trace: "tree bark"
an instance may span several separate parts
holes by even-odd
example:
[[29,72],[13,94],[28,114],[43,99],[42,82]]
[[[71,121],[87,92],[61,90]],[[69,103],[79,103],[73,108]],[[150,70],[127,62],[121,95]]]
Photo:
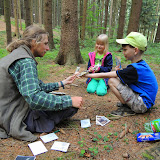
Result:
[[127,34],[128,34],[133,31],[136,32],[138,31],[139,25],[139,21],[141,12],[142,4],[142,0],[132,0],[132,4],[130,16],[129,21]]
[[44,23],[45,29],[49,34],[49,40],[48,38],[49,42],[49,45],[50,49],[54,49],[55,48],[53,40],[53,36],[52,25],[52,0],[44,0]]
[[125,23],[125,18],[126,8],[126,4],[127,0],[121,0],[121,5],[119,18],[119,22],[117,34],[117,39],[119,39],[123,38],[123,35]]
[[24,0],[25,12],[25,25],[26,27],[31,25],[32,24],[31,19],[31,1],[29,0]]
[[105,3],[105,15],[104,26],[103,33],[106,34],[107,30],[107,24],[108,16],[108,12],[109,0],[106,0]]
[[7,40],[7,44],[9,44],[12,40],[11,32],[11,28],[10,15],[11,15],[10,10],[10,0],[4,0],[4,11],[5,9],[4,13],[5,11],[5,16],[6,28]]
[[18,10],[19,20],[20,28],[22,31],[22,27],[21,14],[21,9],[20,0],[18,0]]
[[159,17],[159,21],[156,35],[155,40],[156,43],[159,43],[160,41],[160,15]]
[[19,32],[19,28],[18,15],[18,5],[17,0],[14,0],[14,12],[15,26],[15,35],[18,39],[20,36]]
[[61,65],[71,65],[83,63],[83,60],[80,53],[78,35],[78,12],[77,14],[78,8],[77,10],[78,4],[78,0],[62,0],[61,19],[61,37],[60,46],[60,50],[57,57],[56,58],[55,62]]
[[110,38],[111,31],[111,27],[112,17],[113,5],[113,0],[111,0],[110,13],[109,26],[108,37]]
[[4,15],[4,6],[3,8],[4,4],[4,0],[1,0],[0,3],[0,15]]
[[84,0],[83,7],[83,13],[82,26],[81,39],[82,40],[84,40],[85,36],[85,29],[86,21],[87,7],[87,0]]

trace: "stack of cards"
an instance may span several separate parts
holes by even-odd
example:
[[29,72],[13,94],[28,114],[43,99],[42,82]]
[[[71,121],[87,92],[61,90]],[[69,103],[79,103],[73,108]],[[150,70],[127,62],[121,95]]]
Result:
[[110,122],[110,120],[104,116],[98,116],[97,114],[96,119],[96,125],[100,125],[103,126],[108,123]]

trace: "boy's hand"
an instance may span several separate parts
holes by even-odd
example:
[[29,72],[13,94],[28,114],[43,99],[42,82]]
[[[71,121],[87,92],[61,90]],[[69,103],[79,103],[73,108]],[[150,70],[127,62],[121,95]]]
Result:
[[121,67],[117,66],[115,67],[115,71],[120,70],[120,68]]

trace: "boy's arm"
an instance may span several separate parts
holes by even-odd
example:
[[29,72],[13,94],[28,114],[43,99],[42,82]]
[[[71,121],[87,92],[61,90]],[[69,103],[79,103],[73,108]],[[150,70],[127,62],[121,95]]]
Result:
[[102,73],[96,73],[88,74],[84,75],[84,77],[89,78],[114,78],[118,77],[116,71],[110,71],[112,72]]

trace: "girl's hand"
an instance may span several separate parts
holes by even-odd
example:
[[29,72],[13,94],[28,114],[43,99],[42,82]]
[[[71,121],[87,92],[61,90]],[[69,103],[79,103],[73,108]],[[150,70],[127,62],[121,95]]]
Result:
[[98,72],[99,66],[94,66],[94,72]]
[[94,67],[91,66],[89,69],[89,72],[94,72]]

